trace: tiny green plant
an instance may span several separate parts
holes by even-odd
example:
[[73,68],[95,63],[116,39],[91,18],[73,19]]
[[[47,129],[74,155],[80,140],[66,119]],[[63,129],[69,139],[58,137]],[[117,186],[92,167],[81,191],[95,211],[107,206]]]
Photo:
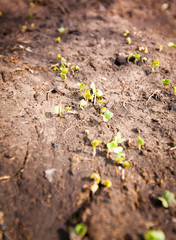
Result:
[[84,109],[84,108],[87,104],[87,100],[86,102],[83,98],[79,103],[80,105],[80,107],[83,111]]
[[130,163],[128,161],[124,161],[122,164],[125,169],[126,167],[126,169],[130,167]]
[[65,34],[66,33],[66,29],[63,27],[59,28],[58,30],[61,34]]
[[141,148],[144,144],[144,140],[139,136],[137,137],[138,145],[139,150],[141,150]]
[[170,80],[168,79],[162,79],[162,82],[165,88],[166,90],[167,88],[170,84]]
[[176,201],[174,193],[170,192],[171,191],[166,190],[163,194],[162,196],[158,197],[158,200],[160,200],[162,204],[163,207],[166,208],[172,207],[176,206]]
[[113,113],[111,112],[107,109],[106,110],[103,115],[103,121],[107,123],[108,125],[109,123],[108,124],[109,118],[110,120],[113,116]]
[[79,83],[77,84],[80,89],[81,94],[82,92],[85,88],[85,84],[83,83]]
[[86,226],[82,223],[80,223],[76,225],[75,228],[74,227],[76,233],[80,238],[81,239],[84,237],[87,231],[87,230]]
[[163,47],[164,46],[161,45],[157,46],[156,51],[157,49],[160,53],[163,49]]
[[176,96],[176,86],[173,87],[173,88],[175,96]]
[[62,112],[62,107],[60,106],[55,106],[54,110],[55,114],[57,114],[61,117],[62,117],[61,110]]
[[61,39],[60,37],[57,37],[56,40],[57,43],[60,43]]
[[90,178],[94,181],[90,188],[90,189],[93,194],[98,190],[100,181],[101,179],[99,174],[97,173],[93,173]]
[[129,34],[129,30],[126,30],[123,34],[124,37],[127,37]]
[[28,19],[32,19],[33,17],[33,13],[29,13],[28,17],[30,18]]
[[140,57],[140,54],[136,53],[134,54],[133,55],[133,56],[135,59],[134,63],[135,61],[135,64],[137,60],[140,59],[141,55]]
[[176,47],[176,44],[172,43],[174,42],[170,42],[167,44],[170,49],[174,47]]
[[93,157],[95,157],[96,153],[96,148],[100,143],[101,145],[102,141],[96,140],[95,140],[91,142],[91,144],[93,148]]
[[85,99],[90,100],[92,99],[92,94],[91,96],[90,90],[85,90],[85,91],[84,95]]
[[112,185],[112,182],[109,180],[105,180],[102,185],[108,187],[109,189]]
[[166,238],[164,232],[160,230],[149,230],[145,235],[145,240],[166,240]]
[[129,45],[133,42],[132,41],[130,37],[127,37],[126,40]]
[[54,66],[53,70],[55,71],[59,71],[59,68],[56,66]]
[[154,72],[156,67],[156,69],[158,69],[160,65],[159,60],[155,60],[157,61],[153,61],[152,64],[152,71]]

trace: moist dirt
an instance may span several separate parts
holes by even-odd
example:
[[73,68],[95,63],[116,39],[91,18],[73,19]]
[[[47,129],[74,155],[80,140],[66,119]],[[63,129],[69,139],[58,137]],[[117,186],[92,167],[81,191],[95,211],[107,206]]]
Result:
[[[168,9],[160,10],[164,1],[144,0],[84,1],[36,0],[34,6],[29,5],[30,1],[20,0],[0,0],[0,10],[3,14],[0,18],[0,88],[1,92],[0,111],[1,140],[0,153],[0,239],[17,240],[68,240],[70,229],[79,223],[85,223],[87,230],[84,240],[143,240],[146,232],[150,229],[161,229],[165,234],[167,240],[176,240],[176,208],[164,209],[157,199],[166,189],[176,194],[176,97],[172,88],[176,85],[176,47],[169,50],[167,43],[176,41],[176,0],[168,0]],[[117,165],[112,156],[107,154],[106,146],[119,131],[126,140],[121,144],[131,168],[123,169]],[[104,93],[104,104],[88,102],[83,111],[78,103],[83,98],[77,83],[84,83],[88,90],[92,82]],[[79,66],[80,70],[75,72],[69,71],[66,79],[61,78],[58,71],[53,70],[54,66],[60,67],[59,53],[74,66]],[[94,195],[90,190],[90,175],[98,172],[102,180],[110,179],[113,185],[109,188],[100,187]],[[103,121],[100,110],[104,106],[115,114],[108,124]],[[127,56],[137,52],[147,59],[146,63],[126,61]],[[103,142],[97,148],[96,157],[92,156],[91,141],[98,139]],[[144,139],[144,146],[139,151],[137,140],[138,135]],[[152,62],[158,60],[161,66],[152,73]],[[123,34],[128,29],[132,44],[127,43]],[[53,179],[48,179],[45,170],[54,169]],[[54,112],[55,106],[62,106],[62,117]],[[161,79],[170,79],[170,85],[165,90]],[[140,46],[148,47],[148,53],[137,51]],[[64,34],[60,34],[58,28],[63,27],[68,31]],[[162,45],[164,49],[160,52],[156,48]],[[62,37],[60,43],[55,40],[58,36]],[[71,106],[70,112],[64,109]],[[30,20],[29,13],[33,14]]]

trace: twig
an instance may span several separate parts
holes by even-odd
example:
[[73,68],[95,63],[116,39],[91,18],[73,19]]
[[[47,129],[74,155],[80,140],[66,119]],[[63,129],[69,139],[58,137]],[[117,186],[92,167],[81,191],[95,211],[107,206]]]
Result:
[[146,102],[146,106],[147,105],[149,101],[154,95],[155,94],[161,92],[161,90],[157,90],[153,92],[149,97]]

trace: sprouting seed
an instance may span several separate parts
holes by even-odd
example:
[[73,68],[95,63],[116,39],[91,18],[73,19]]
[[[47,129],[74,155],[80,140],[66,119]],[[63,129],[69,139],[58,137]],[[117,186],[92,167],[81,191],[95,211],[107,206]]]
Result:
[[84,95],[85,99],[91,100],[92,98],[92,94],[91,96],[90,90],[85,90],[85,91]]
[[59,114],[60,117],[62,117],[61,110],[62,112],[62,107],[60,106],[55,106],[55,109],[54,110],[55,114]]
[[172,43],[174,42],[170,42],[167,44],[170,49],[174,47],[176,47],[176,44]]
[[83,111],[84,109],[84,108],[87,104],[87,100],[86,102],[83,98],[79,103],[80,105],[80,107]]
[[165,88],[166,90],[167,88],[170,84],[170,80],[168,79],[162,79],[162,82]]
[[[77,235],[81,237],[79,239],[81,240],[81,238],[82,240],[85,235],[87,231],[87,230],[86,226],[82,223],[80,223],[76,225],[74,229]],[[75,240],[78,239],[78,238],[75,238]]]
[[127,37],[129,33],[129,30],[126,30],[123,34],[124,37]]
[[95,181],[93,182],[97,182],[95,183],[99,184],[101,179],[99,174],[97,173],[93,173],[90,178],[93,180]]
[[133,42],[132,41],[130,37],[127,37],[126,40],[129,45]]
[[95,140],[91,142],[91,144],[93,148],[93,157],[95,157],[96,153],[96,148],[100,143],[101,145],[102,141],[96,140]]
[[145,145],[144,144],[144,140],[139,136],[137,138],[138,143],[138,147],[140,151],[141,150],[141,146]]
[[113,117],[113,113],[111,112],[107,109],[106,110],[103,115],[103,121],[106,122],[107,122],[108,125],[108,120],[112,118]]
[[66,29],[63,27],[59,28],[58,31],[62,34],[66,33]]
[[159,60],[155,60],[157,61],[153,61],[152,64],[152,71],[154,72],[156,66],[156,69],[158,69],[160,65]]
[[57,43],[60,43],[61,39],[60,37],[57,37],[56,40]]
[[109,188],[112,186],[112,182],[109,180],[105,180],[103,183],[103,185]]
[[103,96],[103,92],[101,90],[97,89],[95,93],[97,97],[102,97]]
[[130,163],[128,161],[124,161],[123,164],[124,169],[125,168],[129,168],[130,167]]
[[166,240],[164,232],[160,230],[150,230],[146,233],[145,238],[145,240]]

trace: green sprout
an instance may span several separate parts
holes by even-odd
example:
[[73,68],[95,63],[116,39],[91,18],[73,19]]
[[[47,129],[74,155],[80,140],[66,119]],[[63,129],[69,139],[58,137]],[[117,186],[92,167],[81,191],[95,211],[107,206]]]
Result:
[[126,40],[129,45],[133,42],[132,41],[130,37],[127,37]]
[[176,47],[176,44],[172,43],[174,42],[170,42],[167,44],[170,49],[174,47]]
[[92,94],[91,96],[90,90],[85,90],[85,91],[84,95],[85,99],[90,100],[92,99]]
[[60,73],[60,77],[64,79],[66,79],[66,74]]
[[145,238],[145,240],[166,240],[164,232],[160,230],[150,230],[146,233]]
[[139,150],[141,150],[141,148],[144,144],[144,140],[139,136],[137,137],[138,145]]
[[54,66],[53,70],[56,71],[58,71],[60,69],[56,66]]
[[87,104],[87,100],[86,102],[83,98],[79,103],[80,105],[80,107],[83,111],[84,109],[84,108]]
[[114,142],[116,141],[111,141],[113,142],[109,142],[107,145],[108,151],[111,152],[118,154],[123,152],[123,147],[119,146],[118,147],[116,143]]
[[162,79],[162,82],[165,88],[166,90],[167,88],[170,84],[170,80],[168,79]]
[[174,93],[176,96],[176,86],[173,87]]
[[117,163],[118,164],[122,164],[125,159],[125,153],[121,152],[117,154],[115,158]]
[[124,37],[127,37],[129,33],[129,30],[126,30],[123,34]]
[[29,13],[28,17],[30,18],[28,19],[32,19],[33,17],[33,13]]
[[21,26],[21,29],[23,33],[27,30],[27,26],[26,25],[22,25],[24,26]]
[[91,142],[91,144],[93,148],[93,157],[95,157],[96,153],[96,148],[100,143],[101,145],[102,141],[96,140],[95,140]]
[[79,66],[72,66],[71,69],[73,71],[79,71],[80,70]]
[[166,190],[161,197],[158,197],[158,200],[160,200],[162,204],[163,207],[165,208],[172,207],[176,206],[176,201],[174,193],[170,192],[171,191]]
[[90,178],[96,182],[98,184],[99,184],[101,179],[99,174],[97,173],[93,173]]
[[59,36],[57,39],[56,37],[56,42],[59,43],[60,43],[61,39]]
[[102,97],[103,96],[103,92],[101,90],[97,89],[95,93],[97,97]]
[[106,122],[107,122],[108,125],[108,120],[112,118],[113,117],[113,113],[111,112],[107,109],[106,110],[103,115],[103,121]]
[[63,27],[59,28],[58,30],[61,34],[65,34],[66,33],[66,29]]
[[81,83],[79,83],[77,84],[80,89],[80,92],[83,92],[81,91],[85,89],[85,84]]
[[156,50],[158,50],[160,52],[163,50],[163,46],[161,45],[157,47]]
[[100,99],[96,101],[99,103],[102,104],[104,101],[104,99]]
[[128,161],[124,161],[122,165],[123,165],[124,168],[129,168],[130,167],[130,163]]
[[157,61],[153,61],[152,64],[152,71],[154,72],[156,66],[156,69],[158,69],[160,64],[159,61],[160,60],[155,60]]
[[135,64],[137,60],[140,59],[141,55],[140,57],[140,54],[136,53],[134,54],[133,55],[133,56],[135,59],[134,63],[135,61]]
[[58,114],[61,118],[62,117],[61,110],[62,110],[61,106],[55,106],[54,112],[56,113],[54,114]]
[[87,231],[87,230],[86,226],[82,223],[80,223],[76,225],[74,229],[76,233],[80,238],[79,237],[80,240],[83,239],[83,238],[85,235]]
[[144,63],[147,61],[147,57],[143,57],[142,60],[143,64]]
[[112,182],[109,180],[105,180],[102,185],[103,185],[109,188],[112,186]]
[[118,146],[118,144],[123,142],[127,139],[121,137],[121,133],[119,132],[118,132],[114,139],[115,139],[115,142]]
[[64,64],[62,64],[60,68],[61,72],[64,74],[68,73],[68,69],[66,68]]

